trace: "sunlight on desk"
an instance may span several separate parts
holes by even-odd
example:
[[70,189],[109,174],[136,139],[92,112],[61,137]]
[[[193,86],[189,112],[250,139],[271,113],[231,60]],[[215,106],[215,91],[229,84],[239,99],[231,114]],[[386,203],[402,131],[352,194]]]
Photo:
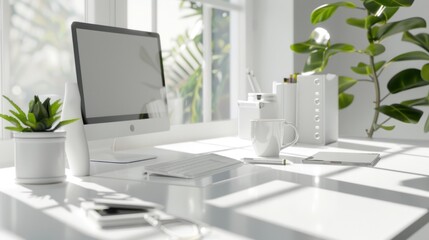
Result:
[[246,216],[309,234],[316,237],[342,239],[384,239],[393,237],[404,228],[426,213],[426,209],[409,206],[350,194],[310,187],[305,187],[292,183],[276,180],[268,183],[208,201],[208,204],[222,208],[232,209]]
[[231,149],[240,148],[248,146],[250,147],[251,145],[250,141],[241,139],[234,137],[227,137],[223,138],[220,138],[204,140],[192,142],[187,142],[170,144],[157,146],[156,148],[175,151],[196,154],[204,153],[221,151]]
[[184,143],[180,143],[164,145],[157,146],[156,148],[168,150],[172,151],[189,153],[193,154],[197,154],[213,152],[229,149],[228,147],[210,144],[194,142],[186,142]]

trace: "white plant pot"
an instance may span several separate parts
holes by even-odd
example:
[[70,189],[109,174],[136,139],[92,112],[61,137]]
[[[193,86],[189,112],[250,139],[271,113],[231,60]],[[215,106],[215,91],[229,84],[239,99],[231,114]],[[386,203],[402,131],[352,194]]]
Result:
[[61,131],[59,132],[20,132],[14,133],[15,157],[16,182],[24,184],[44,184],[62,182],[65,178],[65,142],[66,132]]

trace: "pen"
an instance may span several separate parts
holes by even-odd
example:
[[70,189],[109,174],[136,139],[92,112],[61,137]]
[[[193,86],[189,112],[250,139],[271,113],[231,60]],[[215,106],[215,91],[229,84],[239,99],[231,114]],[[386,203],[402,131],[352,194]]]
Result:
[[287,159],[275,158],[242,158],[242,159],[245,163],[256,164],[268,164],[283,165],[287,165]]
[[247,73],[247,78],[249,82],[250,87],[252,91],[253,92],[257,92],[257,91],[254,84],[252,77],[251,79],[251,74],[249,69]]

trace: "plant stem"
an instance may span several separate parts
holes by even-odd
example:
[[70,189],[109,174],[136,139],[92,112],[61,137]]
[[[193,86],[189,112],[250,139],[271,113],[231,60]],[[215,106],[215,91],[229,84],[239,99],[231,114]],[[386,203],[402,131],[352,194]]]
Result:
[[[388,118],[380,124],[378,125],[382,125],[386,123],[390,120],[391,120],[391,117]],[[378,126],[377,130],[379,128]]]
[[379,82],[378,75],[375,68],[375,64],[374,57],[370,55],[370,63],[372,70],[372,77],[374,81],[375,99],[374,104],[375,102],[375,110],[372,122],[370,127],[367,131],[367,136],[372,139],[374,132],[378,129],[377,127],[376,129],[379,116],[379,110],[381,100],[380,97],[380,87]]
[[390,93],[386,94],[383,98],[381,98],[380,102],[382,102],[388,97],[392,94]]

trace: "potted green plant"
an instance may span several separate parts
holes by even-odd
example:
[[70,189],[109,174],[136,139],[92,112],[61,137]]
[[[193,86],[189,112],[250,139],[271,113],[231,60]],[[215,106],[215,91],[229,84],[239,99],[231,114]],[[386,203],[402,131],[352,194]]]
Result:
[[[390,20],[400,8],[411,6],[415,0],[361,0],[361,5],[348,1],[344,1],[321,5],[311,13],[311,23],[316,25],[329,19],[340,8],[347,8],[362,12],[362,18],[346,18],[346,23],[352,27],[360,28],[367,40],[367,45],[362,48],[357,48],[351,44],[345,43],[331,43],[329,33],[321,34],[318,28],[311,34],[309,40],[291,45],[291,49],[297,53],[309,54],[303,72],[322,72],[328,64],[330,58],[339,53],[351,53],[367,56],[367,62],[361,62],[350,68],[354,73],[360,75],[363,79],[357,79],[345,76],[339,76],[339,103],[340,109],[348,107],[354,101],[354,96],[345,91],[359,82],[372,82],[375,91],[374,102],[374,113],[373,118],[366,132],[368,137],[372,138],[374,133],[381,129],[392,131],[396,126],[388,124],[392,118],[405,123],[418,123],[424,112],[415,106],[429,105],[429,96],[413,99],[405,99],[399,103],[388,104],[384,103],[389,96],[412,89],[429,85],[429,63],[421,68],[402,69],[388,81],[387,88],[389,92],[385,97],[381,95],[381,84],[380,80],[385,69],[400,61],[421,60],[429,60],[429,34],[412,35],[409,30],[427,27],[424,18],[414,17],[397,21]],[[396,34],[403,34],[403,40],[424,48],[426,52],[419,51],[405,52],[389,60],[379,60],[380,56],[388,49],[384,44],[384,40]],[[429,132],[429,117],[424,128],[424,132]],[[379,120],[382,113],[386,118]]]
[[51,105],[50,98],[46,98],[42,103],[37,95],[30,101],[27,115],[17,104],[15,104],[10,98],[3,96],[15,109],[10,111],[11,115],[0,114],[1,117],[13,125],[4,128],[15,132],[13,134],[15,145],[15,160],[16,180],[18,183],[33,184],[42,184],[60,182],[65,179],[65,155],[64,146],[66,133],[63,131],[56,131],[63,126],[71,123],[79,119],[73,119],[60,121],[60,109],[62,104],[60,100],[56,100]]

